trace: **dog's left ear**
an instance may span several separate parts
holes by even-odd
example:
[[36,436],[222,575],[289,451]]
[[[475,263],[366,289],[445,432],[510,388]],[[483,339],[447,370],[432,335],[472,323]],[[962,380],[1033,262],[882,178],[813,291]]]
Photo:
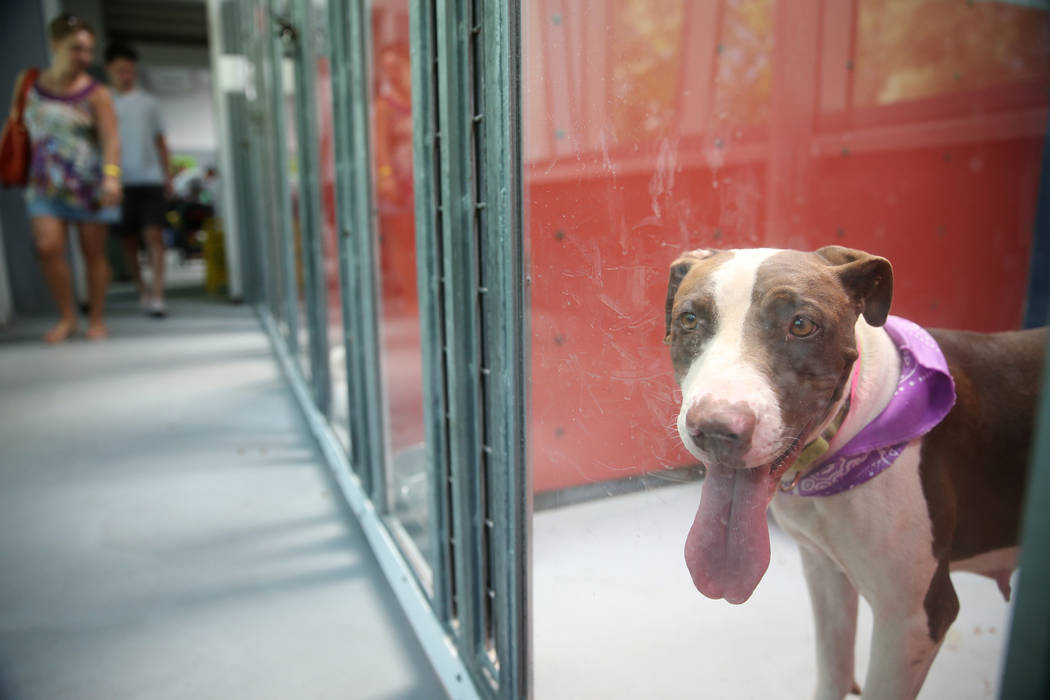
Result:
[[816,251],[817,255],[821,256],[833,266],[844,288],[858,304],[865,319],[871,326],[882,326],[885,322],[891,306],[893,286],[893,273],[891,264],[887,259],[861,251],[838,246],[827,246]]
[[665,333],[664,344],[670,344],[670,332],[671,318],[675,296],[682,281],[696,263],[712,256],[719,251],[707,249],[696,249],[682,254],[671,263],[665,310]]

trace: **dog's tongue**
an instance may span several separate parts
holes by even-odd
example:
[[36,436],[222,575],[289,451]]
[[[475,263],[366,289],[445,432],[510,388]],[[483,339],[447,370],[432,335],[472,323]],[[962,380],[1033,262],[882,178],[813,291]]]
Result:
[[700,504],[685,544],[685,558],[696,588],[708,598],[723,598],[734,604],[743,603],[750,597],[768,567],[770,556],[770,546],[766,510],[776,491],[777,480],[767,467],[743,470],[709,466],[703,485]]

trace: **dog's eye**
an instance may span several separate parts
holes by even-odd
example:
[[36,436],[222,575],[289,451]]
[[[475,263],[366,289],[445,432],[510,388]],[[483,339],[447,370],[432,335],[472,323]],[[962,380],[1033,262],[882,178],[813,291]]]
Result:
[[687,330],[692,330],[696,328],[698,324],[697,316],[693,313],[685,313],[679,318],[680,325]]
[[799,338],[803,338],[811,336],[816,333],[819,327],[811,320],[803,316],[799,316],[794,318],[789,328],[789,332],[794,336]]

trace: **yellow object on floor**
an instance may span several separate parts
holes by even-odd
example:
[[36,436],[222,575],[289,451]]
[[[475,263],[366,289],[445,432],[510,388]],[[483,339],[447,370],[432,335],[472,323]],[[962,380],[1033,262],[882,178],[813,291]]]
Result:
[[226,288],[228,281],[223,230],[220,221],[213,216],[205,220],[203,230],[204,234],[203,249],[203,255],[205,263],[205,274],[204,285],[207,292],[212,295],[218,295],[221,289]]

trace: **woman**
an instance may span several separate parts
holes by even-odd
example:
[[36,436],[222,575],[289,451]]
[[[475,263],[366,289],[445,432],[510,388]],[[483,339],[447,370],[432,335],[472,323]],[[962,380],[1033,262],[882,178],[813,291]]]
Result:
[[[31,157],[26,198],[36,246],[46,282],[62,314],[57,325],[43,337],[49,344],[67,339],[76,329],[75,304],[66,252],[68,226],[72,221],[78,230],[88,278],[90,314],[86,336],[92,340],[107,337],[102,311],[110,273],[104,250],[109,224],[118,220],[121,195],[120,172],[120,147],[115,112],[110,92],[85,72],[92,60],[95,41],[92,27],[68,12],[51,21],[50,32],[53,61],[29,89],[24,117],[31,141]],[[24,72],[16,83],[16,92],[26,77]]]

